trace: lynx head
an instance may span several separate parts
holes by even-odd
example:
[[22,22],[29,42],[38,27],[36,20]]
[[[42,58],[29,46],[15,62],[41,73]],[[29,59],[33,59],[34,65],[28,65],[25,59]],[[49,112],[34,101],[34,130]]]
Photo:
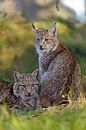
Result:
[[32,98],[36,98],[38,95],[38,84],[39,86],[38,80],[38,76],[39,72],[37,68],[35,71],[34,71],[30,74],[31,73],[27,74],[20,74],[19,72],[15,71],[14,72],[14,76],[15,82],[13,86],[13,92],[16,97],[20,97],[24,102],[25,100],[25,102],[30,100]]
[[35,34],[35,45],[37,52],[39,55],[43,53],[48,53],[56,50],[57,47],[59,43],[57,38],[56,35],[56,24],[55,24],[48,30],[49,29],[44,29],[36,28],[32,23],[32,29]]

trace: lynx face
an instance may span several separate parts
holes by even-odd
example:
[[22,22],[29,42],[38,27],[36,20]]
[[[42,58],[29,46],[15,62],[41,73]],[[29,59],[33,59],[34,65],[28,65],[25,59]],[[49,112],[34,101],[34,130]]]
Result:
[[36,28],[32,23],[32,28],[35,33],[35,46],[37,50],[37,53],[40,54],[44,53],[48,53],[52,51],[55,51],[59,43],[57,39],[55,34],[56,32],[56,25],[55,25],[50,29],[48,30],[44,29],[40,29]]
[[30,73],[28,74],[20,74],[19,72],[15,71],[14,74],[15,82],[13,88],[14,95],[17,97],[19,97],[27,104],[33,99],[38,97],[38,84],[39,86],[38,79],[38,69],[36,70],[31,74]]

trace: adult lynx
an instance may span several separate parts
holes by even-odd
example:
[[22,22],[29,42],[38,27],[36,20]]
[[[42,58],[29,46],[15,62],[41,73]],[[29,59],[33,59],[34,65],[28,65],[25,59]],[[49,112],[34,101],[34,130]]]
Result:
[[78,87],[80,83],[80,76],[81,74],[79,65],[74,55],[62,44],[61,44],[56,35],[56,25],[53,25],[49,30],[45,29],[36,28],[32,23],[32,28],[35,34],[35,44],[36,50],[39,56],[39,69],[41,77],[41,88],[40,99],[43,106],[46,106],[54,104],[59,104],[65,97],[63,99],[63,93],[65,93],[65,95],[68,95],[68,94],[71,89],[71,87],[74,91],[74,96],[76,97],[80,96],[79,95]]

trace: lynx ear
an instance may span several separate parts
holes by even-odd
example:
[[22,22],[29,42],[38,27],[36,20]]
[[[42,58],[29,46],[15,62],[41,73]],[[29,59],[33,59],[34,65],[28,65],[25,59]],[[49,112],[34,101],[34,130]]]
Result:
[[18,81],[23,77],[22,74],[21,75],[18,71],[14,71],[14,74],[13,74],[15,81]]
[[55,36],[56,34],[56,22],[49,30],[49,34],[52,36]]
[[36,33],[37,29],[33,23],[32,24],[32,31]]
[[39,69],[37,69],[33,71],[31,75],[36,79],[38,79],[39,75]]

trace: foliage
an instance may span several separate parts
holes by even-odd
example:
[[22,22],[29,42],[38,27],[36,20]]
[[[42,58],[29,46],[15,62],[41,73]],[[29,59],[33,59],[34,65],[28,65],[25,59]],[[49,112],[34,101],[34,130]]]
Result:
[[34,52],[35,52],[33,46],[33,36],[31,30],[31,24],[28,23],[25,19],[20,16],[12,17],[13,16],[8,16],[4,18],[1,18],[0,21],[0,77],[5,79],[9,79],[7,78],[8,76],[10,80],[11,79],[13,70],[17,69],[18,70],[21,72],[25,72],[29,71],[29,72],[33,70],[37,65],[37,58]]

